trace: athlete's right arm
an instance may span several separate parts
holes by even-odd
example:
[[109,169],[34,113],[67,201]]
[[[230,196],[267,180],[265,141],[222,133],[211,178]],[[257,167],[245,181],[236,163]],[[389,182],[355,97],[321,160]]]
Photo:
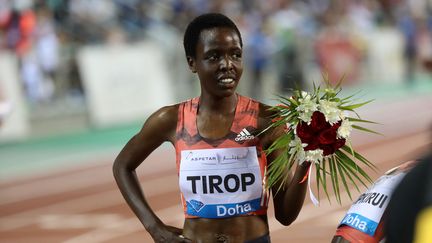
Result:
[[178,105],[163,107],[150,116],[144,124],[142,128],[136,135],[131,138],[121,151],[115,160],[113,166],[113,173],[117,184],[123,196],[130,207],[147,230],[156,242],[191,242],[181,236],[182,230],[177,228],[165,225],[156,215],[150,207],[145,198],[139,183],[137,175],[135,170],[148,156],[151,153],[165,141],[174,142],[177,121]]

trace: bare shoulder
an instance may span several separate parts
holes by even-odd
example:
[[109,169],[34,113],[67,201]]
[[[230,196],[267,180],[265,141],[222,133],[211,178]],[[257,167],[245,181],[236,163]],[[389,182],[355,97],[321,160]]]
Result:
[[153,113],[149,118],[149,120],[155,120],[162,125],[172,125],[173,121],[175,124],[177,121],[178,114],[178,110],[179,104],[173,104],[175,105],[171,105],[162,107]]
[[156,137],[166,141],[173,141],[175,134],[176,127],[178,118],[178,110],[179,104],[173,104],[175,105],[165,106],[154,112],[146,121],[143,126],[139,134],[148,137]]
[[172,105],[163,107],[154,112],[144,123],[144,124],[138,133],[133,136],[127,143],[117,157],[115,163],[118,165],[125,165],[130,168],[137,168],[146,157],[160,145],[165,142],[173,142],[173,138],[175,137],[175,132],[177,120],[177,109],[178,105]]

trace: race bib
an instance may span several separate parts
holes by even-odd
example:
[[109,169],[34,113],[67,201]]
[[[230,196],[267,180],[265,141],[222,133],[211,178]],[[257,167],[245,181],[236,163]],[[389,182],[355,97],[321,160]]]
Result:
[[394,189],[398,184],[406,173],[402,172],[394,175],[385,175],[379,178],[369,190],[361,195],[353,204],[339,225],[346,225],[363,232],[371,236],[375,234],[376,229],[389,202],[392,193]]
[[259,210],[261,206],[261,199],[263,191],[263,185],[261,173],[257,155],[256,147],[252,146],[250,147],[232,148],[210,149],[188,150],[181,151],[181,157],[179,177],[180,188],[186,202],[187,210],[187,214],[204,218],[222,218],[245,214]]

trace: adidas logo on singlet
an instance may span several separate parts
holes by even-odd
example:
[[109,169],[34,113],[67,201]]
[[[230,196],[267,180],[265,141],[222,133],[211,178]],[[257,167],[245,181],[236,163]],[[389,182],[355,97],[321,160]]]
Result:
[[239,142],[240,141],[249,140],[254,139],[254,136],[251,134],[250,133],[246,128],[243,128],[241,132],[236,136],[235,141]]

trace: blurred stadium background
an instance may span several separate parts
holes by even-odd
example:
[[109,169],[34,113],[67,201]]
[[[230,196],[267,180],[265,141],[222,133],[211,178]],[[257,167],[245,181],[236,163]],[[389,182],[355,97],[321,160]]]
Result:
[[[243,34],[245,72],[238,92],[274,105],[275,94],[289,95],[289,88],[300,87],[307,90],[320,81],[325,71],[334,82],[345,75],[344,90],[347,94],[359,92],[360,100],[376,99],[361,110],[361,117],[381,123],[370,127],[385,136],[354,134],[353,143],[360,152],[378,165],[379,173],[370,173],[375,179],[388,169],[405,161],[417,158],[430,146],[432,119],[432,0],[266,0],[217,1],[199,0],[0,0],[0,120],[4,116],[0,129],[0,242],[153,242],[127,207],[116,187],[111,174],[112,161],[128,139],[137,132],[148,115],[159,107],[199,95],[199,83],[187,69],[182,44],[182,34],[188,22],[202,12],[222,12],[234,19]],[[168,223],[181,226],[182,216],[176,179],[173,149],[168,145],[163,145],[138,170],[146,195],[158,214]],[[321,195],[321,205],[315,208],[308,198],[297,221],[289,228],[281,228],[269,212],[273,242],[329,242],[351,200],[346,197],[340,206],[332,198],[331,203]]]

